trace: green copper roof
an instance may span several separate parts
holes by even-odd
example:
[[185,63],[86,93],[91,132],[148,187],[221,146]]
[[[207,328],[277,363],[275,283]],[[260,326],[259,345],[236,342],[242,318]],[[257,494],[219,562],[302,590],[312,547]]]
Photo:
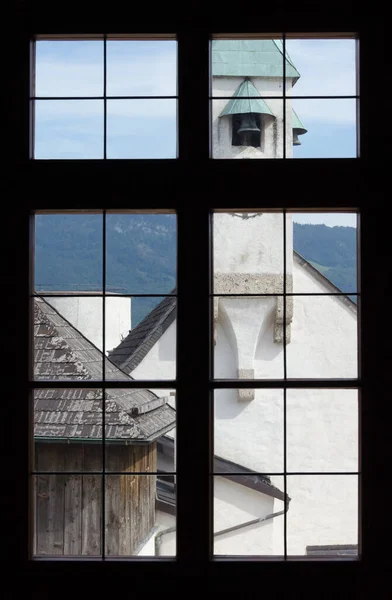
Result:
[[[278,40],[216,40],[212,42],[212,76],[272,77],[283,77],[283,48],[282,43]],[[300,75],[286,52],[286,77],[293,78],[293,84],[297,81]]]
[[[268,114],[274,116],[272,112],[264,100],[261,98],[259,93],[255,87],[249,79],[242,82],[233,95],[233,96],[227,104],[219,116],[222,117],[228,115],[247,113],[255,113]],[[252,98],[246,98],[250,96]]]
[[297,135],[301,135],[307,133],[307,130],[302,123],[294,109],[292,109],[292,129],[296,131]]

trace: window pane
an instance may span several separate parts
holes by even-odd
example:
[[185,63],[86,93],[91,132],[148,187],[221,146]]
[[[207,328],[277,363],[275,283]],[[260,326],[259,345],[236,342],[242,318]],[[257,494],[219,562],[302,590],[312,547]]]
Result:
[[292,378],[357,378],[357,312],[355,303],[347,304],[347,297],[333,296],[295,296],[286,298],[286,314],[292,310],[292,318],[290,340],[286,348],[287,354],[287,377]]
[[102,100],[35,100],[34,158],[38,159],[102,159],[104,154],[104,104]]
[[[105,477],[105,551],[107,556],[174,556],[176,552],[176,487],[171,477],[148,475],[129,475],[111,475]],[[33,552],[34,556],[100,556],[102,540],[102,475],[54,475],[46,474],[33,477],[34,503],[34,529]]]
[[247,473],[252,480],[253,472],[266,473],[283,471],[283,390],[252,389],[230,390],[226,388],[214,391],[214,472],[219,473]]
[[[283,158],[283,141],[284,137],[283,118],[283,100],[262,97],[249,100],[242,100],[240,105],[236,99],[231,98],[212,100],[212,128],[213,158],[233,158],[242,159]],[[256,95],[253,90],[246,90],[243,93]]]
[[102,292],[103,222],[102,214],[50,214],[44,215],[36,214],[35,219],[35,258],[34,265],[35,291],[40,293],[49,292]]
[[33,555],[38,556],[101,556],[101,505],[102,475],[59,475],[41,474],[32,478],[34,498],[34,526]]
[[326,475],[296,475],[287,477],[288,494],[291,499],[287,516],[287,549],[288,555],[305,555],[309,546],[339,545],[343,544],[358,545],[358,477],[354,475],[347,476],[343,475],[332,476]]
[[106,426],[105,467],[106,472],[127,473],[131,472],[140,473],[159,473],[163,471],[173,473],[175,469],[175,432],[176,420],[175,397],[172,390],[124,389],[106,389],[106,400],[105,422]]
[[[287,215],[286,228],[293,232],[294,261],[293,288],[294,293],[336,293],[340,291],[348,294],[357,291],[357,215],[353,213],[293,213]],[[358,298],[354,295],[349,298],[356,303]]]
[[282,556],[284,552],[284,519],[283,515],[285,502],[284,485],[283,477],[254,476],[251,480],[246,476],[238,475],[234,481],[230,477],[214,476],[214,555],[243,555],[270,556],[275,555]]
[[[283,214],[278,212],[272,213],[255,211],[246,213],[214,213],[213,219],[214,293],[234,294],[257,293],[279,294],[283,292]],[[286,267],[288,275],[292,273],[292,264],[288,259]],[[288,247],[287,252],[289,258],[290,252]]]
[[[231,379],[278,379],[283,377],[283,357],[284,353],[283,340],[283,323],[282,318],[284,301],[282,296],[259,297],[223,297],[215,299],[214,344],[214,378]],[[287,334],[288,338],[290,325],[287,319]]]
[[[62,296],[51,296],[37,297],[33,298],[34,322],[34,380],[67,380],[71,381],[84,380],[98,380],[102,378],[103,359],[102,348],[102,297],[87,296],[80,296],[66,293]],[[106,364],[106,370],[119,371],[114,365]],[[118,375],[125,376],[121,371]]]
[[145,100],[107,100],[107,159],[176,158],[177,154],[177,100],[172,100],[143,99]]
[[109,475],[105,477],[105,536],[106,546],[105,551],[108,556],[174,556],[176,552],[176,487],[171,478],[162,476],[148,475]]
[[107,40],[107,95],[112,96],[174,96],[177,92],[177,43],[173,41],[123,41]]
[[292,62],[298,69],[300,76],[292,88],[288,88],[287,92],[293,95],[325,96],[326,95],[339,96],[356,94],[356,40],[350,39],[286,39],[286,50]]
[[103,462],[102,435],[102,425],[103,421],[102,408],[102,389],[95,389],[35,389],[34,394],[34,454],[33,469],[39,472],[66,472],[79,473],[93,471],[101,471]]
[[[177,238],[177,219],[175,214],[121,213],[107,213],[106,218],[106,292],[121,294],[171,294],[176,286]],[[153,307],[152,302],[158,303],[159,299],[149,299],[144,305],[141,299],[132,299],[132,325],[135,326]]]
[[[110,360],[107,365],[106,378],[112,380],[118,379],[118,370],[121,369],[125,374],[133,379],[175,379],[176,375],[176,298],[172,296],[167,297],[141,298],[123,298],[118,307],[112,305],[113,298],[107,298],[106,326],[109,332],[119,334],[120,340],[116,346],[111,346],[115,339],[114,334],[110,340],[111,345],[108,349],[108,356]],[[132,302],[132,323],[121,334],[120,329],[127,318],[130,323],[130,306]],[[119,369],[112,368],[115,364]],[[114,323],[114,328],[109,326]]]
[[[276,38],[274,39],[244,40],[238,39],[216,40],[212,41],[211,53],[212,67],[212,95],[231,98],[240,84],[246,79],[250,79],[262,96],[283,96],[283,48],[282,39]],[[296,70],[290,62],[286,59],[286,76],[291,79],[298,76]]]
[[309,471],[318,472],[325,471],[336,472],[340,471],[349,472],[358,472],[358,390],[308,389],[287,390],[287,465],[288,471],[298,472]]
[[36,41],[36,52],[35,95],[39,97],[45,96],[50,97],[103,96],[103,74],[104,68],[103,55],[104,41],[77,41],[65,40],[63,41]]
[[357,101],[353,99],[295,99],[286,101],[286,132],[287,148],[292,147],[292,158],[355,158],[357,154],[357,140],[356,136],[357,118]]

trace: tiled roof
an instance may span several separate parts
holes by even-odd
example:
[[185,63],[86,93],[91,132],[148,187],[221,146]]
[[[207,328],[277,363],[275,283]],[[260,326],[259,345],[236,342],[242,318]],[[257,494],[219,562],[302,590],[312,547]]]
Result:
[[[102,378],[103,355],[97,348],[42,298],[34,298],[34,372],[36,381],[61,380],[91,380],[91,389],[37,389],[34,393],[34,434],[36,438],[98,440],[102,438],[102,390],[94,387],[94,380]],[[175,426],[175,410],[150,390],[125,389],[111,389],[106,391],[105,404],[105,435],[106,439],[131,440],[135,443],[152,441]],[[105,377],[110,380],[133,380],[105,357]]]
[[[119,345],[109,353],[110,360],[123,369],[132,372],[138,365],[167,329],[174,320],[176,315],[176,296],[167,296],[137,325]],[[170,293],[175,294],[176,288]]]

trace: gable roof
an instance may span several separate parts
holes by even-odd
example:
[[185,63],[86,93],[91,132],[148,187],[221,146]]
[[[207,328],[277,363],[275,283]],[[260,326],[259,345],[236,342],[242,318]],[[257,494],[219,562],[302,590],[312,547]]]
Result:
[[[47,302],[41,298],[34,298],[34,376],[36,381],[76,380],[91,381],[91,388],[75,389],[37,389],[34,393],[34,435],[36,439],[60,439],[72,441],[97,441],[102,438],[103,422],[102,407],[103,403],[102,390],[94,387],[94,380],[101,379],[103,362],[105,366],[105,377],[109,380],[131,381],[132,379],[109,360],[86,338],[65,319]],[[108,389],[105,396],[105,436],[107,440],[130,441],[134,443],[150,442],[175,427],[175,410],[162,398],[148,390],[128,389]]]
[[[328,288],[331,293],[342,293],[342,290],[336,286],[315,267],[312,264],[296,251],[293,251],[293,255],[294,261],[302,267],[306,269],[317,281]],[[357,306],[355,302],[350,298],[350,296],[343,293],[345,295],[335,296],[339,301],[347,307],[349,308],[349,310],[355,314],[357,314]]]
[[[216,40],[212,42],[212,72],[213,76],[283,77],[283,46],[280,40]],[[286,52],[286,77],[293,78],[293,86],[300,76],[300,75]]]
[[[167,329],[174,320],[176,315],[176,296],[167,296],[136,326],[116,348],[109,352],[109,356],[111,361],[123,369],[131,371],[134,370]],[[170,294],[176,294],[176,288],[174,288]]]

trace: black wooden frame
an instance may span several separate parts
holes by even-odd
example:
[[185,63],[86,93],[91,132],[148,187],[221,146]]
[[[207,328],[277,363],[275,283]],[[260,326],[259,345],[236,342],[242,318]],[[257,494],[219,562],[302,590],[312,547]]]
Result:
[[[375,2],[367,12],[351,2],[344,3],[331,0],[324,6],[300,0],[292,7],[258,5],[231,19],[220,7],[204,10],[189,4],[187,10],[168,5],[138,11],[111,4],[102,8],[67,5],[59,16],[42,3],[16,2],[13,31],[8,119],[12,130],[7,149],[16,170],[7,200],[3,257],[9,257],[11,248],[18,247],[11,260],[5,260],[7,286],[3,294],[6,311],[4,345],[7,361],[3,379],[8,453],[3,456],[3,467],[12,485],[7,486],[3,516],[10,567],[20,574],[40,576],[36,583],[49,575],[135,575],[139,578],[173,575],[224,576],[231,586],[233,577],[255,578],[265,591],[270,587],[278,596],[285,584],[304,592],[336,591],[349,584],[353,597],[361,597],[365,585],[372,589],[374,580],[383,589],[388,558],[388,508],[380,510],[380,500],[385,497],[388,456],[386,415],[390,378],[388,372],[389,319],[387,290],[389,221],[382,211],[385,202],[383,157],[384,130],[377,125],[386,114],[385,41],[382,25],[383,8]],[[211,497],[208,472],[211,459],[209,448],[211,408],[208,359],[210,310],[209,289],[210,283],[208,242],[210,237],[209,208],[237,209],[243,179],[250,181],[263,178],[269,208],[360,208],[361,218],[361,335],[362,401],[361,416],[361,469],[362,559],[358,560],[209,560],[211,525],[209,521]],[[31,212],[38,209],[81,209],[128,208],[135,191],[130,182],[140,180],[137,208],[175,208],[178,215],[178,348],[187,348],[187,361],[179,352],[177,392],[178,446],[178,561],[32,561],[28,559],[28,505],[29,391],[28,373],[30,344],[28,281],[31,255],[30,232]],[[262,26],[264,33],[287,32],[358,32],[360,39],[361,120],[360,159],[239,161],[209,160],[209,35],[228,32],[253,33]],[[38,33],[122,33],[128,16],[129,31],[142,34],[177,33],[179,56],[179,160],[158,161],[30,161],[30,38]],[[188,441],[188,434],[198,420],[198,451],[196,455]],[[296,191],[293,186],[284,194],[285,185],[294,180],[308,183]],[[277,182],[283,187],[284,207],[275,194]],[[374,81],[380,86],[380,96],[374,97]],[[195,473],[199,474],[195,493]]]

